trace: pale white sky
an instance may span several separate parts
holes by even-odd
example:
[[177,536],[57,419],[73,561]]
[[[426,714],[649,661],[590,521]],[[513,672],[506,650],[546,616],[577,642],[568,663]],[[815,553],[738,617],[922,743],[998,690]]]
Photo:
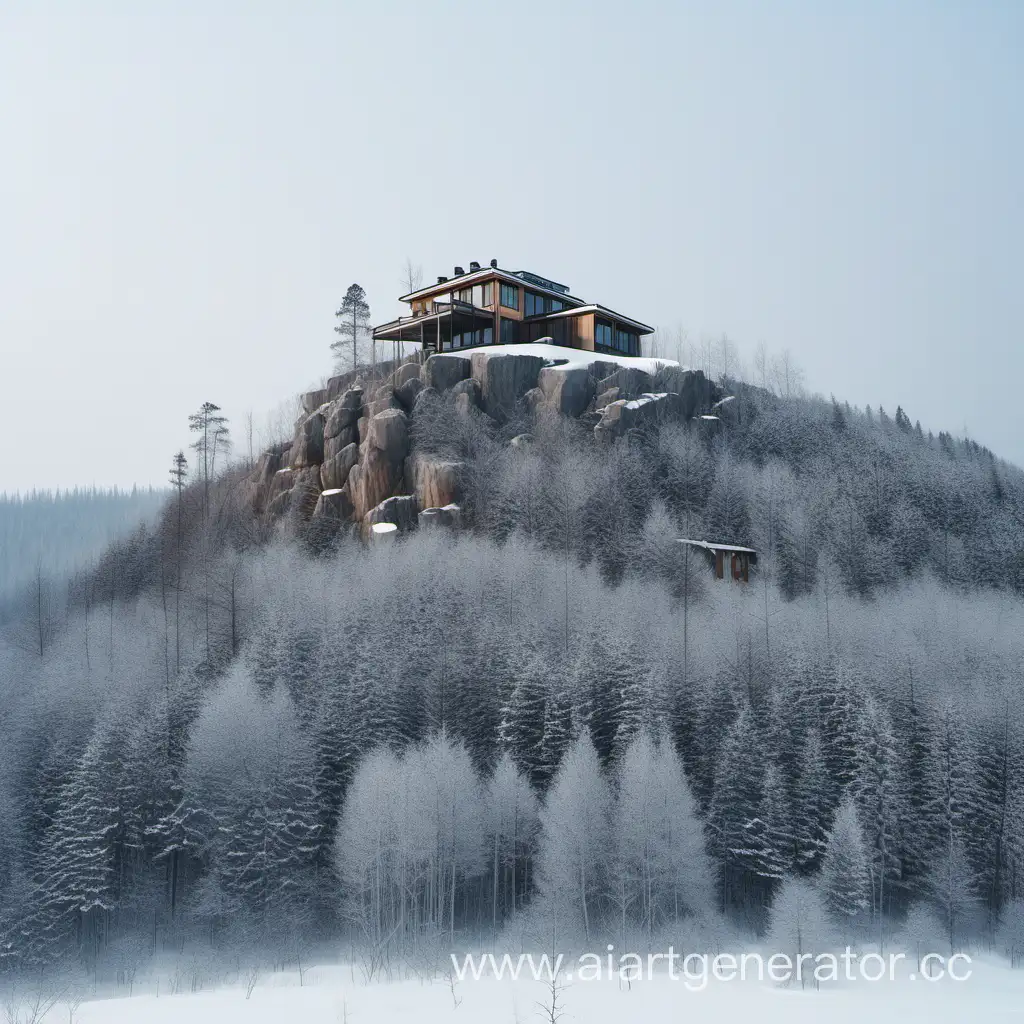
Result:
[[352,280],[365,286],[376,323],[394,316],[405,256],[422,265],[426,280],[474,259],[534,270],[646,323],[731,335],[742,348],[791,349],[813,390],[894,410],[897,402],[927,427],[968,433],[1003,456],[1024,464],[1020,381],[1024,374],[1022,68],[1024,7],[1016,2],[684,3],[226,3],[7,2],[0,17],[0,489],[163,482],[173,452],[188,443],[187,414],[207,398],[225,407],[240,441],[246,411],[265,412],[329,371],[334,309]]

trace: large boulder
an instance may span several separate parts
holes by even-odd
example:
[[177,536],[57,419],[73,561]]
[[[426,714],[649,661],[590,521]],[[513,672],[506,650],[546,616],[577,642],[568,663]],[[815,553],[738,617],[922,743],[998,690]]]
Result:
[[387,498],[369,511],[366,516],[365,521],[368,527],[380,523],[392,523],[398,527],[399,532],[407,532],[416,528],[419,507],[416,497],[411,495],[400,495]]
[[371,401],[366,408],[367,415],[371,418],[386,410],[403,408],[393,391],[389,388],[378,393],[378,396]]
[[471,404],[479,408],[482,401],[482,391],[479,382],[474,378],[470,377],[457,383],[450,389],[452,394],[456,396],[456,400],[459,395],[467,395]]
[[600,393],[614,387],[618,388],[622,396],[628,398],[634,398],[646,393],[654,393],[654,383],[650,374],[636,367],[630,366],[619,366],[613,373],[600,380],[596,388],[596,393]]
[[679,412],[685,418],[690,418],[707,411],[721,396],[721,390],[699,370],[689,370],[673,365],[660,368],[654,378],[654,391],[671,393],[679,396]]
[[324,437],[325,419],[322,413],[315,412],[308,416],[299,424],[290,453],[290,464],[293,469],[302,469],[318,465],[324,460]]
[[496,355],[484,350],[471,355],[472,376],[481,384],[483,410],[493,418],[503,421],[511,415],[520,399],[529,391],[537,386],[539,375],[545,361],[539,356],[512,353]]
[[311,414],[321,407],[328,399],[329,392],[327,388],[313,390],[304,394],[301,399],[302,409],[305,414]]
[[461,522],[461,507],[455,503],[440,507],[433,507],[424,509],[419,513],[418,520],[421,527],[426,528],[444,528],[453,529],[458,527]]
[[359,454],[358,447],[355,443],[350,443],[323,463],[320,468],[321,483],[325,491],[344,487],[352,467],[357,463]]
[[324,446],[324,461],[327,462],[337,457],[338,454],[350,445],[358,443],[358,432],[355,426],[344,428],[337,436],[326,439]]
[[595,437],[605,440],[612,440],[625,434],[631,429],[645,429],[667,418],[680,418],[681,402],[678,395],[662,393],[648,393],[634,399],[620,399],[606,405],[601,413],[601,419],[594,428]]
[[441,506],[460,501],[463,493],[463,481],[465,465],[462,461],[446,460],[416,452],[406,460],[406,479],[410,488],[414,493],[421,507]]
[[319,496],[313,512],[313,520],[322,520],[335,521],[339,523],[351,521],[354,510],[350,497],[347,491],[341,488],[331,488],[322,492]]
[[585,411],[594,396],[594,381],[588,367],[556,367],[541,368],[537,384],[544,394],[545,400],[553,409],[563,415],[575,418]]
[[602,410],[608,405],[621,397],[620,390],[618,387],[612,387],[599,393],[596,398],[594,407],[596,411]]
[[394,372],[392,380],[395,390],[397,390],[411,380],[416,379],[420,379],[421,369],[419,363],[414,361],[402,365]]
[[363,403],[363,392],[361,388],[350,388],[329,405],[324,431],[325,438],[330,439],[355,426],[358,420]]
[[442,353],[429,356],[421,368],[421,378],[425,384],[439,392],[443,392],[462,380],[470,376],[471,370],[470,360],[465,357]]
[[[405,381],[395,389],[394,394],[401,405],[405,410],[411,412],[415,406],[417,397],[426,387],[418,375]],[[415,367],[418,371],[419,367]]]
[[375,447],[369,446],[364,460],[352,467],[349,473],[346,487],[349,492],[354,508],[354,517],[361,520],[370,509],[402,489],[403,479],[403,466],[401,461],[396,462],[390,459],[385,452]]
[[383,452],[393,462],[400,462],[406,458],[409,448],[408,418],[402,410],[395,408],[390,408],[373,415],[369,422],[367,437],[370,446]]
[[269,503],[266,509],[266,515],[271,519],[278,519],[286,514],[289,510],[294,492],[290,489],[277,494]]

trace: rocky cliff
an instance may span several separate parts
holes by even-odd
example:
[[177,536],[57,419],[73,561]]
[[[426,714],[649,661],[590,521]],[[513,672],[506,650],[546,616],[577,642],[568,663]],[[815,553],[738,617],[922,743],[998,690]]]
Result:
[[[428,525],[457,526],[463,491],[463,464],[412,450],[411,425],[427,396],[446,396],[462,416],[486,416],[497,423],[524,412],[535,417],[549,411],[579,420],[606,444],[667,419],[716,418],[712,410],[723,396],[700,370],[688,370],[671,361],[607,357],[538,343],[526,345],[493,347],[460,354],[413,355],[392,366],[387,376],[371,383],[369,374],[349,373],[329,380],[326,388],[306,393],[293,439],[263,453],[249,479],[250,498],[257,512],[271,519],[314,524],[329,532],[347,525],[370,537],[374,524],[394,523],[401,532]],[[525,443],[519,436],[510,443]]]

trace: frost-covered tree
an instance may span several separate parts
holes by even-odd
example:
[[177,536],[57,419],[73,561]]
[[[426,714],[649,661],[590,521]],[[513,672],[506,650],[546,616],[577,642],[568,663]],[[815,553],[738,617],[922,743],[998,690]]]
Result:
[[650,934],[659,924],[678,920],[682,914],[704,914],[714,904],[714,873],[705,849],[703,834],[695,803],[677,753],[665,737],[657,743],[644,731],[634,738],[619,760],[612,828],[613,850],[609,890],[611,900],[618,909],[623,932],[627,916]]
[[871,880],[869,873],[869,863],[856,806],[851,797],[847,795],[840,804],[831,828],[828,832],[819,881],[819,888],[828,907],[840,922],[856,917],[870,906]]
[[589,939],[591,926],[599,919],[604,895],[608,890],[611,796],[608,783],[603,774],[597,752],[588,734],[584,732],[570,746],[552,784],[540,814],[541,836],[538,863],[539,886],[545,899],[564,910],[568,924],[582,927],[585,935]]

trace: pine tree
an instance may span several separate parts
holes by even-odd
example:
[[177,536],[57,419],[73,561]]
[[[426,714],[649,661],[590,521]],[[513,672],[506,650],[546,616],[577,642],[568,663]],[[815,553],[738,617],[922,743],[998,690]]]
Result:
[[826,840],[819,883],[822,894],[830,910],[841,919],[855,916],[869,906],[871,889],[867,855],[855,804],[850,796],[846,795],[841,802]]
[[831,786],[818,730],[813,727],[808,730],[801,755],[799,776],[794,791],[794,819],[795,827],[796,865],[801,871],[808,872],[816,870],[826,847],[828,825],[832,817],[833,807],[829,797]]
[[543,744],[548,690],[547,668],[539,656],[534,655],[522,666],[506,704],[501,710],[499,733],[501,748],[509,753],[518,770],[526,776],[533,786],[538,787],[548,778],[547,771],[550,767],[544,760]]
[[339,321],[334,330],[340,337],[330,345],[339,371],[343,362],[343,351],[351,345],[351,369],[355,370],[359,364],[358,347],[359,339],[369,331],[370,321],[370,310],[364,289],[357,284],[352,284],[348,288],[339,308],[335,314]]

